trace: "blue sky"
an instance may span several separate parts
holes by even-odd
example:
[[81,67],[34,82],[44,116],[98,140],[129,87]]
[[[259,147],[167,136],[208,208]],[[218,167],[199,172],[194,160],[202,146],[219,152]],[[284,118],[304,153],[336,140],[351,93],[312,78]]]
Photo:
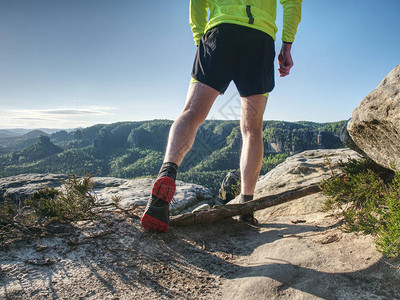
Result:
[[[196,51],[188,22],[189,1],[175,0],[117,0],[0,0],[0,128],[41,128],[71,128],[101,123],[157,119],[175,119],[183,108],[194,56]],[[292,52],[295,64],[289,77],[282,78],[276,77],[276,88],[270,95],[264,119],[295,121],[302,120],[322,122],[343,120],[350,117],[352,111],[367,94],[374,89],[390,70],[400,63],[400,23],[398,19],[400,1],[346,0],[327,1],[315,0],[303,0],[303,17]],[[209,115],[209,119],[238,119],[240,110],[240,100],[232,83],[226,94],[218,98]],[[278,2],[278,29],[282,24],[281,7]],[[280,47],[280,30],[277,35],[276,52]]]

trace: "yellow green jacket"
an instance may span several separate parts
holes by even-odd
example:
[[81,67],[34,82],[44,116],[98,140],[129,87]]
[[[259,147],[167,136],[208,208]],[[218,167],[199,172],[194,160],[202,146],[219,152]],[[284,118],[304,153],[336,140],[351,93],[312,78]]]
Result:
[[[276,20],[276,9],[277,5],[276,0],[190,0],[190,25],[192,30],[195,43],[197,46],[201,38],[210,28],[222,23],[232,23],[257,29],[267,33],[275,40],[276,36],[277,28],[275,24]],[[301,19],[301,12],[302,0],[279,0],[283,7],[283,18],[282,41],[289,43],[293,43],[298,25]]]

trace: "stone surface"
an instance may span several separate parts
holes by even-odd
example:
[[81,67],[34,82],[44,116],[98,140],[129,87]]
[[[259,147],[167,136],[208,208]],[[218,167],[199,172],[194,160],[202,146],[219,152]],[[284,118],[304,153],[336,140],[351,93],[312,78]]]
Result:
[[352,117],[347,128],[351,136],[358,147],[377,163],[387,168],[391,168],[394,165],[399,171],[400,167],[400,65],[398,65],[384,78],[377,88],[364,98],[359,105],[353,112]]
[[[217,223],[173,228],[166,234],[149,232],[142,229],[139,222],[144,207],[139,206],[127,216],[123,213],[112,214],[108,212],[100,219],[75,222],[66,230],[62,228],[57,236],[41,237],[0,249],[0,299],[197,299],[386,299],[400,299],[400,259],[387,260],[375,250],[373,237],[342,232],[338,227],[341,221],[334,213],[320,210],[325,199],[320,193],[258,212],[256,215],[260,223],[256,226],[228,219]],[[330,159],[335,170],[336,163],[349,157],[360,158],[358,154],[348,149],[309,151],[290,157],[276,168],[261,177],[257,185],[257,195],[272,194],[316,182],[329,175],[330,170],[325,163],[326,158]],[[135,183],[120,179],[100,178],[97,184],[111,193],[112,189],[124,188],[128,196]],[[151,179],[141,179],[136,184],[144,189],[134,192],[145,200],[149,193],[146,183],[151,186]],[[177,190],[183,193],[185,184],[181,182]]]
[[327,177],[331,174],[331,170],[327,163],[329,161],[333,170],[337,169],[337,163],[340,161],[345,161],[349,158],[360,158],[360,155],[354,151],[349,149],[321,149],[317,150],[308,150],[293,156],[288,157],[285,161],[266,174],[260,177],[257,183],[255,193],[255,198],[263,195],[279,193],[289,189],[292,189],[316,183]]
[[69,177],[67,175],[57,174],[23,174],[19,175],[5,178],[0,178],[0,199],[8,197],[17,200],[23,200],[36,191],[46,186],[51,187],[60,187],[62,181],[67,179]]
[[241,268],[241,272],[237,272],[233,279],[226,281],[222,287],[223,299],[352,299],[398,299],[400,295],[400,288],[396,285],[400,283],[396,270],[386,269],[384,260],[378,252],[372,247],[373,239],[369,236],[358,236],[354,234],[345,234],[338,229],[329,228],[338,222],[331,218],[327,218],[324,213],[301,216],[303,223],[297,224],[299,216],[274,218],[272,222],[264,225],[260,233],[260,239],[246,240],[253,251],[247,256],[236,262]]
[[[320,182],[321,180],[330,176],[331,172],[337,170],[337,163],[340,161],[346,161],[350,158],[359,159],[361,155],[350,149],[321,149],[306,151],[293,156],[288,157],[285,161],[266,174],[261,176],[257,183],[254,198],[277,194],[290,190]],[[321,211],[323,206],[324,198],[320,193],[304,197],[294,201],[255,212],[255,217],[259,220],[265,220],[276,215],[282,216],[290,215],[303,214]],[[233,200],[229,203],[237,203],[239,199],[238,197]],[[326,164],[330,161],[330,167]]]
[[[111,202],[113,197],[118,197],[121,199],[119,205],[124,208],[129,208],[134,205],[145,206],[150,197],[151,191],[154,181],[155,180],[150,178],[134,179],[131,180],[107,177],[101,177],[97,178],[94,178],[96,192],[101,203],[105,204]],[[197,184],[187,183],[177,180],[176,185],[177,189],[175,194],[173,203],[170,211],[172,215],[191,211],[199,205],[207,203],[212,206],[215,200],[210,190]]]
[[[154,179],[149,178],[135,179],[126,179],[107,177],[94,177],[94,190],[99,201],[102,205],[111,203],[113,198],[117,196],[120,200],[118,205],[124,209],[128,209],[135,205],[141,206],[145,206],[150,196]],[[24,200],[30,195],[44,187],[55,187],[59,188],[64,180],[69,177],[65,175],[55,174],[21,174],[23,175],[14,176],[0,179],[0,197]],[[206,188],[196,184],[176,181],[177,189],[174,197],[175,201],[171,208],[172,215],[193,210],[198,206],[206,203],[213,206],[215,200],[211,191]]]
[[350,120],[350,118],[344,125],[341,130],[340,135],[340,139],[344,146],[346,146],[351,149],[355,151],[363,156],[367,156],[357,145],[353,140],[347,129],[348,124]]
[[[254,214],[260,223],[259,237],[246,239],[247,245],[251,250],[248,256],[243,256],[235,262],[242,268],[232,279],[225,282],[222,287],[222,299],[392,299],[400,297],[400,288],[396,286],[400,281],[396,275],[400,270],[385,268],[385,259],[376,250],[373,243],[373,237],[344,233],[338,227],[339,220],[336,215],[324,211],[323,207],[325,199],[321,192],[257,212]],[[349,149],[338,149],[336,150],[311,150],[290,157],[268,173],[260,177],[256,189],[255,198],[278,193],[317,182],[330,176],[331,170],[337,170],[337,164],[340,160],[345,161],[350,157],[356,159],[362,158],[359,153]],[[331,169],[326,164],[327,158],[331,163]],[[385,290],[384,285],[391,288]],[[230,202],[237,202],[238,198]]]

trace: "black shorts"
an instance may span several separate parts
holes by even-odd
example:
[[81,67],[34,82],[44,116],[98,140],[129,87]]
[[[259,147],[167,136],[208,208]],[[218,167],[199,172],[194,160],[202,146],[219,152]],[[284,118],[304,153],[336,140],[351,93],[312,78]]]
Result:
[[242,97],[267,93],[273,90],[274,86],[274,64],[275,52],[274,41],[272,37],[262,31],[240,25],[224,23],[216,26],[207,31],[200,41],[193,66],[192,73],[193,78],[213,88],[223,94],[232,80],[233,80],[239,92]]

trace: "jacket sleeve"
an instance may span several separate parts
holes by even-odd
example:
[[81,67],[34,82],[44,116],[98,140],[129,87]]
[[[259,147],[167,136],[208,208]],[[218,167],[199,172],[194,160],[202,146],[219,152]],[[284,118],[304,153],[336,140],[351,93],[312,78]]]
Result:
[[298,25],[300,22],[301,18],[302,0],[279,0],[283,7],[283,24],[282,41],[287,43],[291,43],[294,41],[297,30]]
[[196,47],[199,44],[200,40],[204,33],[205,27],[207,23],[208,14],[207,9],[208,11],[208,1],[206,0],[190,0],[190,15],[189,20],[192,31]]

